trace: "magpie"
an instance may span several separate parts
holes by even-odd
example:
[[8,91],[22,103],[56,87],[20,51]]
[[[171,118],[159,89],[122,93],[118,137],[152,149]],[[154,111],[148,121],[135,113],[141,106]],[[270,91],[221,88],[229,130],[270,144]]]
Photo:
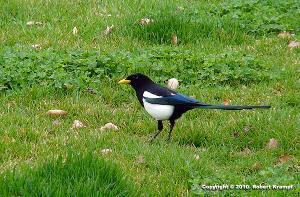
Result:
[[176,119],[180,118],[184,113],[190,110],[195,109],[210,109],[233,110],[253,109],[256,108],[267,109],[271,107],[266,105],[260,106],[241,106],[219,105],[214,105],[199,101],[195,99],[176,92],[165,87],[159,85],[152,81],[149,77],[145,75],[140,73],[136,73],[131,75],[126,78],[119,81],[118,84],[128,84],[132,86],[140,103],[144,108],[153,118],[157,120],[158,126],[158,130],[152,137],[151,141],[155,139],[160,133],[163,129],[163,125],[162,121],[167,119],[170,123],[170,128],[167,139],[168,141],[171,139],[171,135]]

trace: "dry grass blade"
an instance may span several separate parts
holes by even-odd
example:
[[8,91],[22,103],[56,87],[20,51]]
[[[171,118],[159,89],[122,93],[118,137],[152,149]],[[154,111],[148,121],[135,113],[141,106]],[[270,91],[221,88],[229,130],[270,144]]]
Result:
[[246,148],[241,151],[235,154],[238,156],[246,156],[251,154],[251,150],[248,148]]
[[112,26],[107,26],[105,30],[104,31],[104,35],[106,35],[106,36],[112,33],[112,31],[114,27],[114,25],[110,25]]
[[102,149],[101,152],[102,155],[107,155],[112,153],[112,149],[106,148],[107,149]]
[[138,155],[140,156],[136,157],[135,163],[140,164],[141,164],[145,163],[145,159],[143,155]]
[[172,40],[171,41],[173,45],[177,45],[178,43],[178,39],[177,35],[173,35],[172,38]]
[[231,103],[231,99],[224,99],[223,102],[224,105],[229,105]]
[[278,162],[282,164],[287,162],[288,161],[293,159],[293,157],[287,154],[283,154],[285,155],[281,155],[278,159]]
[[286,38],[290,38],[293,36],[288,32],[282,32],[278,34],[278,37],[281,38],[285,39]]
[[42,22],[34,21],[29,21],[25,24],[28,26],[39,25],[43,25],[43,23]]
[[140,20],[140,24],[143,26],[148,25],[153,22],[153,20],[148,18],[144,18]]
[[33,48],[36,49],[41,49],[41,45],[37,44],[34,44],[30,46]]

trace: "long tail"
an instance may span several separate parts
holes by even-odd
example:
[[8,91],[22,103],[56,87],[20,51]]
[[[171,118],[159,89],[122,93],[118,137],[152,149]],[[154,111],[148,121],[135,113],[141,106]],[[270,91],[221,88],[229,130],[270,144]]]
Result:
[[252,109],[257,109],[255,108],[264,109],[268,109],[272,107],[270,106],[238,106],[222,105],[198,105],[200,106],[195,106],[195,108],[208,109],[214,109],[231,110],[235,110]]

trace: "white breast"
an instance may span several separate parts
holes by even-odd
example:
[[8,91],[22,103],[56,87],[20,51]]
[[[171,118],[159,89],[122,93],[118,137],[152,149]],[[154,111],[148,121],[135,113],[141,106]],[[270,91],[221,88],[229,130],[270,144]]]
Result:
[[[143,102],[145,110],[154,118],[157,120],[168,120],[172,115],[174,110],[174,106],[170,105],[165,105],[153,104],[146,102],[144,98],[143,98]],[[143,93],[143,97],[151,98],[161,98],[161,96],[158,96],[146,91]]]

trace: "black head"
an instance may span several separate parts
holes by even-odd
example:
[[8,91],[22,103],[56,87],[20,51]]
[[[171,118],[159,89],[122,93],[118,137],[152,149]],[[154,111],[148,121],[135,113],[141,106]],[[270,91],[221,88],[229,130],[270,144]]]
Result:
[[154,83],[149,77],[145,75],[140,73],[136,73],[136,74],[129,75],[127,78],[123,79],[118,82],[120,84],[127,84],[131,85],[134,89],[141,88],[142,88],[150,84]]

